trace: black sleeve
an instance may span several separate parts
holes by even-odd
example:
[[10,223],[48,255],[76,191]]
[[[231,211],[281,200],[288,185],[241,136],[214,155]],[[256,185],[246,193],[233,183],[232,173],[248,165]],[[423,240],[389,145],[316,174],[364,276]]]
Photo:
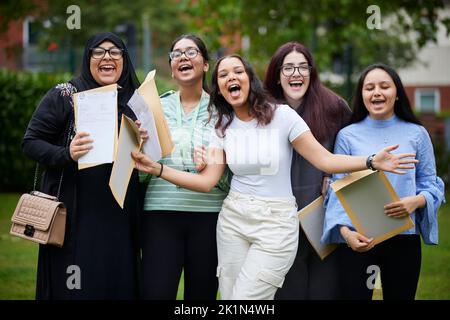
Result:
[[22,147],[24,154],[31,158],[48,167],[59,168],[65,166],[73,161],[70,156],[69,147],[65,146],[69,129],[69,123],[72,118],[72,107],[70,101],[71,97],[64,97],[60,95],[60,90],[53,87],[45,96],[36,109],[29,123],[24,137],[22,143]]

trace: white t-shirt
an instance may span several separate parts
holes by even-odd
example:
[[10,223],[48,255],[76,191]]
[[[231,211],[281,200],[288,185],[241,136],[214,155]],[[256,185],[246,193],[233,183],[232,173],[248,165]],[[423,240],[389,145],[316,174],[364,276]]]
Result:
[[209,147],[223,149],[226,155],[226,161],[233,174],[231,185],[231,190],[250,195],[268,197],[292,197],[291,180],[291,165],[293,149],[291,143],[304,132],[309,131],[309,127],[297,113],[287,105],[277,105],[272,121],[266,126],[258,125],[256,119],[245,122],[235,116],[230,126],[226,129],[224,138],[219,137],[213,129]]

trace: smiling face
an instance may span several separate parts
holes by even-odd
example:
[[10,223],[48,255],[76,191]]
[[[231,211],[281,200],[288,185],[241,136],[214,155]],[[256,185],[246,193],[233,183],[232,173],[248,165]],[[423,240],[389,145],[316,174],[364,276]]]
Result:
[[298,68],[294,69],[294,73],[290,76],[285,76],[280,69],[280,84],[283,90],[284,96],[287,102],[291,107],[295,107],[299,106],[304,96],[308,89],[310,82],[310,77],[301,75],[300,72],[307,74],[309,74],[304,72],[308,67],[309,65],[307,60],[303,54],[296,51],[293,51],[286,55],[283,61],[282,66],[300,67],[300,70]]
[[[191,39],[183,38],[176,43],[171,51],[185,52],[177,59],[172,59],[170,63],[172,73],[173,77],[180,85],[184,85],[195,84],[199,82],[202,82],[204,73],[208,72],[209,64],[204,59],[197,45]],[[188,53],[186,52],[190,49],[195,49],[198,51],[197,55],[193,58],[187,58]]]
[[[109,52],[106,52],[104,57],[100,59],[94,59],[91,54],[90,61],[90,71],[94,79],[98,84],[102,86],[111,84],[116,83],[119,79],[122,73],[123,69],[123,56],[116,60],[111,58]],[[107,50],[113,48],[117,48],[116,45],[109,41],[104,41],[100,45],[96,46]]]
[[393,116],[395,100],[397,95],[397,90],[392,78],[390,77],[388,73],[381,69],[377,68],[369,72],[366,76],[363,83],[362,94],[364,104],[371,118],[378,120],[386,120]]
[[248,108],[248,99],[250,88],[250,79],[241,60],[235,57],[230,57],[222,60],[217,68],[217,80],[219,91],[226,101],[232,106],[235,111],[238,108]]

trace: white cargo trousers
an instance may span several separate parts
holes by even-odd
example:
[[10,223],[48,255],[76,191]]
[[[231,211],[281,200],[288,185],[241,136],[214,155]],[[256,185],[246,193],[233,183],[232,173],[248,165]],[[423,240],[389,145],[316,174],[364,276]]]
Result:
[[224,201],[218,220],[217,228],[218,265],[217,274],[219,280],[219,288],[221,299],[226,300],[273,300],[277,289],[282,287],[285,276],[292,265],[296,255],[298,245],[299,225],[295,197],[279,198],[257,197],[231,191]]

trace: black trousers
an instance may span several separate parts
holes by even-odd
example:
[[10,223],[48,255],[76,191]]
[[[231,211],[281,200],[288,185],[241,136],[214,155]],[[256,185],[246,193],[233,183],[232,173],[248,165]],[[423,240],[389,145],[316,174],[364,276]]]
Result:
[[295,260],[291,268],[287,274],[282,288],[278,290],[275,296],[275,300],[329,300],[338,299],[339,295],[338,274],[338,256],[334,251],[322,261],[309,242],[301,226],[300,225],[299,242],[299,246]]
[[383,300],[414,300],[420,273],[421,261],[421,241],[419,235],[397,235],[377,245],[367,252],[361,253],[356,252],[344,244],[340,245],[337,252],[339,256],[339,269],[341,289],[343,299],[361,300],[368,300],[372,299],[372,290],[375,279],[375,272],[379,269],[381,273],[381,277],[383,296]]
[[141,298],[146,299],[158,299],[175,300],[181,275],[184,269],[184,300],[215,300],[218,288],[218,280],[216,276],[217,261],[216,228],[218,213],[167,211],[144,211],[141,218],[141,246],[142,250],[141,281]]

